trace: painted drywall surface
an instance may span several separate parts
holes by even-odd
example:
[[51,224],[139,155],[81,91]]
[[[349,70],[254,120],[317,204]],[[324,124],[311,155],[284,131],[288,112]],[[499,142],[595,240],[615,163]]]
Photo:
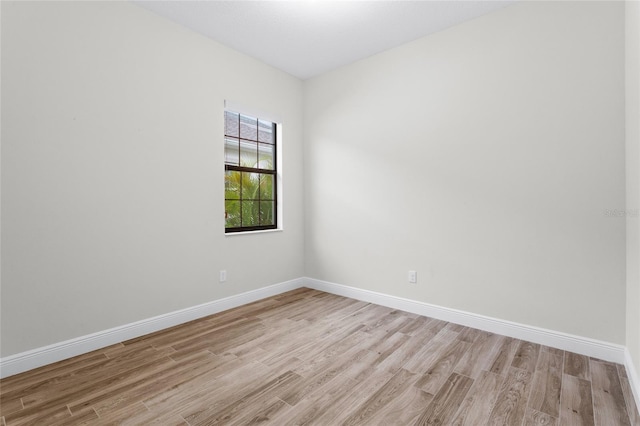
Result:
[[[2,3],[2,357],[298,277],[303,276],[303,232],[301,119],[302,91],[301,81],[213,42],[127,2]],[[283,117],[284,142],[285,231],[247,236],[224,237],[223,168],[223,110],[225,98]],[[218,271],[226,268],[229,281],[218,284]]]
[[[2,37],[2,31],[0,31],[0,224],[2,223],[2,201],[1,190],[2,168],[2,147],[1,149],[2,141],[2,122],[1,118],[2,110],[2,87],[1,83],[2,79],[2,57],[1,53]],[[2,286],[1,261],[0,264],[0,309],[2,305],[2,292],[1,290]],[[0,260],[2,257],[2,247],[1,240],[2,230],[0,225]],[[2,21],[2,8],[0,4],[0,24]],[[2,352],[2,340],[0,337],[0,355]],[[2,320],[0,311],[0,332],[1,330],[1,324]]]
[[[624,137],[624,7],[623,3],[523,2],[304,82],[306,273],[310,277],[620,344],[625,343],[625,221],[614,214],[625,206]],[[418,284],[407,283],[407,270],[418,271]]]
[[640,372],[640,219],[639,215],[640,207],[640,1],[627,1],[625,13],[626,21],[625,47],[626,77],[626,196],[627,203],[626,212],[626,224],[627,228],[626,241],[627,246],[626,343],[634,362],[636,372]]

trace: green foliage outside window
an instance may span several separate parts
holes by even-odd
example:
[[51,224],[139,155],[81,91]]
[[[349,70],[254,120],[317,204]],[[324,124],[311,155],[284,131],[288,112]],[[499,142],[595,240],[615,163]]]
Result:
[[274,211],[275,207],[274,192],[274,175],[227,170],[225,174],[225,207],[226,227],[230,228],[275,225]]

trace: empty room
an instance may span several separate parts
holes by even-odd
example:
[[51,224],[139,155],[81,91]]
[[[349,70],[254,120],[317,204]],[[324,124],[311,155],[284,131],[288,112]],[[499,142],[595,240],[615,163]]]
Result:
[[0,2],[1,273],[0,280],[0,425],[416,425],[640,425],[640,1],[5,1]]

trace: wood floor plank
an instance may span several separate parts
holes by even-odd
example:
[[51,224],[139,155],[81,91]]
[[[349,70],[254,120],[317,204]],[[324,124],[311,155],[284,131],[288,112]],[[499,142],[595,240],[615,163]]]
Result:
[[486,333],[480,330],[468,327],[464,327],[462,331],[458,334],[458,339],[468,343],[475,343],[478,338],[482,335]]
[[236,323],[232,323],[221,328],[210,332],[197,335],[196,337],[171,346],[176,352],[185,352],[209,349],[216,353],[223,352],[225,348],[242,343],[259,336],[264,333],[265,327],[258,319],[249,319]]
[[[199,381],[192,383],[199,386],[193,388],[191,397],[183,398],[180,394],[172,396],[176,404],[171,404],[173,414],[179,414],[186,419],[190,417],[198,421],[221,411],[239,401],[259,387],[276,379],[281,376],[273,376],[271,370],[259,363],[254,362],[245,364],[211,380],[210,378],[205,382]],[[148,400],[144,403],[152,411],[161,411],[168,415],[167,404],[152,400]]]
[[416,332],[425,328],[427,324],[431,319],[427,317],[422,316],[418,316],[418,317],[409,322],[402,327],[398,332],[408,335],[412,335]]
[[337,297],[334,297],[313,303],[314,304],[309,304],[308,309],[301,311],[296,314],[286,317],[294,321],[303,320],[311,322],[316,322],[322,320],[334,318],[336,319],[345,317],[358,311],[369,304],[367,302],[359,301]]
[[383,333],[395,332],[402,328],[412,320],[412,319],[403,315],[401,311],[394,310],[390,312],[373,322],[368,323],[363,332],[374,334],[379,331]]
[[284,412],[278,413],[274,418],[274,424],[308,425],[313,423],[322,415],[334,407],[338,401],[342,401],[345,396],[352,392],[355,387],[359,383],[345,375],[338,375],[335,379],[329,382],[319,389],[312,395],[307,395],[304,399],[294,406]]
[[380,368],[380,364],[376,364],[379,357],[377,353],[367,350],[365,353],[351,364],[348,370],[342,372],[341,374],[346,376],[358,382],[364,381],[367,377],[384,372],[395,374],[401,368],[399,367],[393,371],[391,371]]
[[130,376],[142,370],[147,365],[153,362],[163,363],[167,361],[165,352],[148,346],[119,357],[110,359],[105,357],[100,361],[56,377],[18,390],[15,394],[22,396],[25,409],[50,400],[53,391],[55,398],[69,398],[69,394],[76,394],[79,389],[85,389],[96,383],[106,384],[125,376]]
[[531,372],[535,371],[540,350],[540,345],[533,343],[525,341],[521,341],[518,349],[515,355],[512,363],[512,367],[523,369],[527,371]]
[[417,355],[418,352],[428,345],[431,340],[435,337],[437,332],[430,328],[425,328],[422,330],[418,331],[391,353],[375,367],[376,369],[386,371],[394,374],[408,362]]
[[525,426],[557,426],[557,418],[531,408],[527,408],[524,419],[522,425]]
[[624,398],[625,396],[626,405],[630,419],[630,423],[633,425],[640,425],[640,414],[638,408],[635,404],[633,393],[630,383],[627,377],[620,377]]
[[626,403],[622,389],[617,369],[614,364],[602,361],[590,360],[590,364],[592,379],[592,385],[595,425],[602,426],[630,425],[630,419],[626,407]]
[[534,375],[529,403],[529,407],[533,409],[546,414],[555,419],[559,417],[560,398],[562,381],[563,357],[550,352],[545,351],[540,353],[537,366]]
[[440,388],[450,375],[454,368],[465,354],[468,350],[471,344],[458,339],[455,343],[447,347],[433,363],[431,367],[420,377],[416,384],[417,387],[428,393],[436,394]]
[[[143,418],[151,423],[152,419],[149,418],[150,411],[148,409],[143,403],[135,403],[137,404],[129,405],[111,413],[106,413],[100,416],[100,423],[108,425],[123,424],[141,424]],[[158,418],[158,416],[154,413],[153,418]]]
[[564,373],[583,379],[587,380],[591,380],[589,358],[583,355],[578,354],[571,352],[565,352],[564,369]]
[[366,351],[368,345],[365,343],[367,339],[367,334],[357,331],[334,343],[328,346],[319,352],[314,352],[313,357],[304,358],[300,366],[295,368],[295,372],[305,377],[310,377],[318,373],[318,371],[323,371],[329,368],[334,360],[344,358],[344,354],[354,354],[362,351]]
[[17,397],[12,398],[0,397],[0,416],[2,416],[10,414],[20,410],[24,408],[21,398],[15,398]]
[[572,375],[564,374],[563,377],[560,410],[560,424],[570,426],[592,426],[595,424],[591,386],[590,382]]
[[[102,381],[109,384],[105,388],[95,387],[79,389],[76,393],[73,399],[75,403],[69,405],[69,409],[74,413],[91,407],[95,404],[105,400],[115,395],[120,395],[129,390],[135,389],[139,386],[153,384],[164,375],[166,371],[170,370],[176,366],[176,362],[167,357],[144,365],[134,371],[129,371],[114,378],[108,381]],[[108,391],[104,389],[108,387]]]
[[638,423],[638,416],[625,367],[520,340],[314,290],[299,289],[110,346],[90,353],[0,380],[0,426],[31,425],[176,425],[187,426],[222,424],[309,425],[408,425],[412,424],[469,425],[622,425]]
[[209,366],[209,370],[205,373],[194,377],[190,377],[180,383],[176,384],[169,389],[161,390],[155,394],[143,400],[145,406],[151,410],[160,412],[163,407],[184,407],[188,400],[196,401],[203,392],[207,392],[210,387],[218,384],[216,380],[223,380],[226,376],[235,372],[248,373],[247,369],[259,366],[266,372],[267,368],[256,363],[246,363],[234,356],[224,356],[219,358],[219,363]]
[[367,302],[359,301],[351,301],[353,302],[339,309],[332,312],[327,313],[323,315],[313,315],[305,319],[312,323],[329,324],[335,323],[340,321],[348,317],[354,313],[359,311],[369,304]]
[[366,375],[375,374],[380,368],[394,374],[401,368],[402,361],[397,362],[392,366],[393,360],[389,361],[384,367],[380,366],[396,354],[400,355],[403,346],[411,337],[401,333],[385,334],[380,340],[372,340],[366,349],[370,352],[352,365],[346,373],[355,380],[362,380]]
[[445,353],[460,342],[457,338],[458,333],[443,328],[434,338],[429,341],[429,344],[422,347],[403,367],[403,368],[412,372],[422,374],[432,368],[439,358]]
[[221,369],[194,379],[188,383],[186,387],[177,392],[169,391],[144,401],[145,405],[150,411],[167,416],[172,415],[180,415],[185,417],[210,410],[221,409],[231,404],[250,392],[261,382],[267,382],[272,379],[272,373],[270,369],[257,362],[241,363],[233,369],[233,361]]
[[274,298],[267,298],[227,310],[217,314],[210,319],[213,321],[217,321],[221,319],[244,318],[248,318],[261,315],[260,313],[269,311],[283,305],[284,303]]
[[[259,344],[260,348],[268,352],[275,357],[284,355],[285,357],[293,351],[305,346],[311,341],[332,335],[345,328],[350,327],[354,327],[354,325],[346,322],[338,325],[331,324],[327,325],[323,325],[307,323],[308,327],[300,330],[294,337],[286,334],[278,336],[274,336],[272,339],[268,339]],[[357,328],[364,327],[358,323]]]
[[[68,401],[78,401],[77,404],[81,404],[86,399],[98,394],[102,393],[104,389],[122,381],[145,378],[144,377],[162,366],[170,365],[173,361],[166,357],[160,359],[154,360],[140,367],[132,369],[118,375],[107,377],[95,383],[86,383],[82,386],[78,386],[72,390],[68,390],[63,393],[54,393],[50,391],[45,394],[40,393],[32,399],[30,396],[24,397],[30,401],[29,405],[25,404],[25,409],[6,416],[7,423],[14,423],[19,424],[26,419],[39,418],[42,413],[50,413],[52,417],[57,413],[64,417],[64,413],[71,415],[67,407]],[[60,409],[64,406],[64,410]]]
[[256,404],[260,405],[266,400],[272,400],[272,395],[276,394],[302,380],[302,377],[292,372],[287,372],[263,384],[258,386],[253,390],[232,403],[221,408],[214,407],[184,417],[187,422],[191,425],[211,425],[226,424],[241,417],[242,413],[246,408]]
[[463,331],[466,327],[463,326],[458,324],[452,323],[448,323],[445,327],[446,329],[459,333]]
[[143,343],[159,348],[178,345],[185,341],[196,339],[203,335],[212,333],[227,328],[232,325],[238,325],[255,320],[241,314],[240,311],[245,307],[240,307],[211,316],[172,327],[168,329],[159,331],[130,341],[124,342],[125,346],[131,346],[132,344]]
[[50,405],[39,410],[26,409],[4,416],[6,423],[13,426],[30,425],[38,425],[63,421],[71,417],[71,414],[66,406],[62,405]]
[[376,352],[379,356],[379,358],[375,364],[379,364],[387,358],[412,338],[405,334],[398,332],[389,332],[384,334],[378,339],[369,339],[370,344],[366,345],[366,349]]
[[370,423],[371,418],[378,414],[382,410],[398,395],[402,393],[402,389],[412,385],[417,379],[417,375],[406,370],[401,370],[388,381],[366,400],[352,411],[350,415],[342,424],[343,426],[365,424]]
[[373,304],[369,304],[362,309],[357,311],[348,317],[349,318],[362,324],[369,325],[375,324],[379,322],[381,318],[395,311],[394,309],[387,307]]
[[[101,416],[117,410],[121,407],[140,402],[165,390],[169,389],[207,372],[224,362],[222,358],[211,353],[202,353],[176,363],[150,377],[126,385],[121,388],[116,387],[110,392],[104,392],[90,400],[83,403],[91,407]],[[70,406],[70,409],[75,416],[74,406]]]
[[511,367],[499,393],[487,424],[504,426],[521,425],[525,415],[527,402],[531,386],[532,374],[528,371],[515,367]]
[[497,399],[505,378],[497,374],[486,371],[483,371],[473,385],[452,420],[451,426],[475,426],[480,419],[488,419]]
[[435,396],[433,400],[415,423],[415,425],[441,425],[450,423],[466,396],[473,383],[473,379],[460,375],[456,373],[452,373],[445,383]]
[[273,346],[273,342],[259,346],[268,352],[268,356],[259,361],[267,365],[272,365],[289,358],[294,357],[307,360],[320,353],[338,341],[346,338],[362,329],[364,325],[356,323],[345,322],[325,329],[321,327],[318,331],[312,329],[305,333],[301,333],[299,339],[286,339],[279,341],[280,345]]
[[471,346],[466,352],[461,360],[456,366],[454,371],[458,373],[475,379],[479,377],[483,370],[488,370],[495,361],[501,348],[501,343],[505,339],[501,336],[486,332],[480,332]]
[[46,421],[47,426],[73,426],[90,425],[94,425],[100,423],[104,424],[107,422],[101,421],[97,413],[92,409],[90,409],[74,415],[70,417],[66,417],[57,421],[53,422]]
[[296,372],[305,362],[296,357],[290,357],[288,358],[283,358],[280,362],[269,365],[268,368],[273,376],[278,376],[288,371]]
[[560,349],[547,346],[543,345],[541,345],[541,351],[544,352],[549,352],[559,356],[564,357],[564,354],[566,352]]
[[413,321],[413,318],[409,316],[404,313],[398,316],[395,319],[382,327],[378,328],[375,333],[382,334],[393,334],[398,333],[400,329],[404,328],[407,324]]
[[96,351],[84,355],[65,360],[29,371],[28,372],[2,379],[0,389],[0,399],[9,399],[24,396],[25,393],[29,393],[31,389],[36,389],[44,383],[48,383],[52,381],[59,381],[61,377],[72,375],[80,369],[100,363],[106,362],[107,358],[102,352]]
[[234,349],[251,342],[256,339],[261,339],[267,335],[267,329],[263,326],[253,328],[233,337],[222,337],[206,346],[207,349],[213,353],[221,355],[227,353],[233,353]]
[[520,345],[520,340],[502,336],[503,337],[496,356],[489,370],[494,373],[507,376],[515,355]]
[[629,415],[630,419],[632,425],[640,425],[640,414],[637,406],[636,406],[634,397],[630,382],[625,368],[623,365],[617,364],[616,366],[618,371],[621,383],[623,393],[625,398],[627,410]]
[[291,407],[279,398],[274,397],[260,405],[256,406],[244,411],[237,419],[228,423],[224,423],[231,426],[236,425],[240,426],[241,425],[245,426],[265,424],[275,419],[282,412]]
[[265,310],[258,314],[256,317],[263,320],[270,319],[274,320],[278,319],[291,318],[310,310],[310,303],[315,304],[323,303],[321,301],[313,299],[305,299],[301,298],[293,301],[286,302],[270,309]]
[[414,424],[433,400],[434,396],[413,386],[406,386],[399,395],[386,406],[384,410],[380,410],[380,412],[372,418],[370,424],[374,425],[401,426],[410,425]]
[[354,407],[359,406],[394,376],[388,373],[381,373],[383,374],[373,375],[358,383],[353,387],[339,397],[333,400],[333,404],[328,405],[325,411],[322,412],[308,424],[327,425],[335,425],[340,424],[350,416]]
[[155,348],[159,348],[173,347],[175,351],[184,348],[186,349],[189,343],[205,341],[209,337],[214,336],[218,333],[222,334],[226,330],[232,329],[237,326],[240,327],[248,323],[255,323],[256,320],[248,318],[233,318],[226,321],[216,322],[205,320],[201,323],[194,324],[193,327],[184,328],[179,326],[173,331],[153,336],[141,341],[141,343],[146,343]]
[[438,333],[447,326],[448,322],[432,318],[431,318],[429,322],[427,323],[425,328],[430,330],[434,332],[436,334]]
[[354,354],[350,352],[336,358],[334,362],[328,362],[314,370],[315,374],[307,378],[301,376],[302,379],[293,385],[285,389],[284,392],[276,394],[278,397],[290,405],[295,405],[307,395],[311,394],[320,388],[343,372],[349,369],[350,366],[368,353],[366,349],[362,349]]
[[297,289],[278,295],[274,296],[273,299],[283,303],[287,303],[295,301],[298,301],[312,297],[316,292],[315,290],[304,288]]
[[[364,327],[361,323],[347,327],[332,328],[329,334],[324,333],[320,336],[311,336],[305,344],[291,346],[273,350],[277,354],[260,361],[268,365],[274,365],[282,359],[294,356],[306,362],[313,362],[314,359],[324,359],[340,352],[340,348],[345,347],[345,342],[352,342],[358,345],[366,335],[359,331]],[[340,336],[340,339],[333,339],[331,335]]]
[[151,411],[147,410],[143,403],[135,406],[131,406],[107,416],[100,417],[99,425],[128,426],[147,426],[151,425],[162,426],[188,426],[187,422],[179,415],[173,414],[164,414],[160,415]]
[[[264,333],[259,333],[251,339],[242,339],[231,343],[222,351],[218,348],[218,353],[224,354],[229,353],[238,356],[243,356],[252,353],[264,343],[271,339],[290,338],[308,326],[304,321],[293,321],[289,319],[282,319],[280,320],[270,321],[266,320],[262,322],[268,330],[279,330],[279,332],[269,332],[265,329]],[[213,352],[212,347],[207,348]]]

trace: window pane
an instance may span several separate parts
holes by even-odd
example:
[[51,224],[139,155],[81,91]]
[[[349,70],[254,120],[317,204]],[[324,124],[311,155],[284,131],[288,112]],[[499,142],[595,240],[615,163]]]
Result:
[[239,165],[239,140],[234,138],[225,138],[225,163],[233,165]]
[[240,184],[242,176],[242,173],[237,171],[225,171],[225,199],[240,199]]
[[273,123],[268,121],[258,120],[258,141],[267,143],[274,144],[273,135]]
[[260,225],[274,225],[274,214],[273,216],[275,202],[271,201],[260,201]]
[[232,227],[237,227],[241,226],[240,211],[240,201],[230,200],[225,200],[225,225],[227,228]]
[[259,201],[242,201],[242,226],[259,226]]
[[256,168],[257,164],[257,143],[240,140],[240,165],[245,167],[249,167]]
[[257,141],[257,119],[248,116],[240,115],[240,137],[244,139],[248,139],[252,140]]
[[261,174],[260,181],[260,200],[274,200],[274,176],[266,174]]
[[225,135],[239,137],[239,114],[227,111],[225,111]]
[[259,180],[260,174],[256,173],[242,173],[242,183],[241,198],[244,200],[249,200],[258,199],[259,195],[258,193],[259,187]]
[[269,170],[274,170],[274,145],[260,143],[258,146],[258,168]]
[[276,152],[276,135],[278,128],[273,122],[230,111],[225,111],[225,133],[224,138],[225,152],[225,222],[229,232],[243,231],[247,228],[260,229],[275,229],[277,219],[276,202],[277,163]]

